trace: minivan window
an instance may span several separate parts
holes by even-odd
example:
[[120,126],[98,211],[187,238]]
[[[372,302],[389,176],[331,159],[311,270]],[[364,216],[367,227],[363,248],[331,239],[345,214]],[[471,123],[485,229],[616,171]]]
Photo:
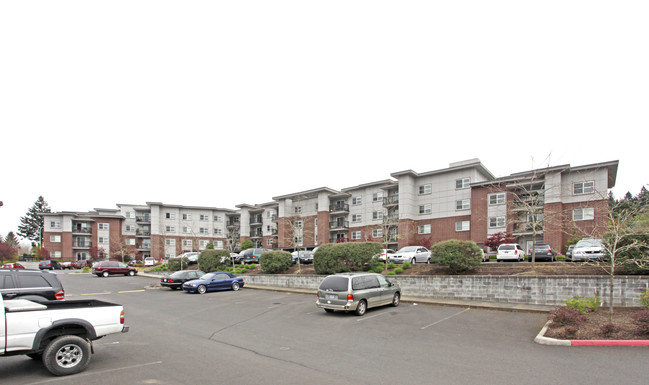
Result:
[[499,248],[499,250],[514,250],[515,248],[515,246],[513,245],[501,245]]
[[379,284],[378,280],[375,276],[370,275],[366,276],[354,277],[352,281],[352,290],[362,290],[374,288],[379,288]]
[[323,280],[320,286],[320,290],[329,291],[348,291],[348,278],[340,276],[329,276]]

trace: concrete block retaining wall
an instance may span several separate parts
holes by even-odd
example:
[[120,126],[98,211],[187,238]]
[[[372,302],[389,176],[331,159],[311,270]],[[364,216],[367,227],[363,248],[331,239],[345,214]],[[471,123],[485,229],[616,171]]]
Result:
[[[402,288],[404,297],[423,297],[443,299],[472,300],[478,301],[543,305],[562,305],[564,300],[574,296],[593,297],[596,290],[604,303],[608,302],[609,277],[603,276],[409,276],[389,276],[388,279],[399,284]],[[251,275],[244,278],[246,283],[252,285],[312,290],[316,291],[324,276],[260,275]],[[649,276],[621,276],[615,278],[614,306],[640,306],[639,297],[642,291],[646,290],[649,283]]]

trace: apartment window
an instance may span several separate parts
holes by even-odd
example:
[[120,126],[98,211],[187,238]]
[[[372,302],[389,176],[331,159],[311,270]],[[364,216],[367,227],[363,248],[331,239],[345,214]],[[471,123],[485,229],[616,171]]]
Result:
[[419,208],[419,214],[431,214],[432,210],[432,204],[426,204],[424,205],[420,205]]
[[470,178],[464,178],[456,180],[456,189],[462,189],[470,187]]
[[61,241],[61,236],[59,235],[50,235],[50,242],[56,243],[60,243]]
[[382,220],[383,218],[383,211],[374,211],[373,214],[373,220]]
[[136,241],[135,238],[126,238],[126,245],[130,246],[134,246],[136,245]]
[[208,240],[199,240],[199,248],[200,250],[204,250],[209,242]]
[[125,217],[128,218],[134,218],[134,216],[132,212],[128,211],[125,212]]
[[373,194],[373,202],[378,202],[378,201],[382,202],[383,200],[383,194],[382,192],[378,192]]
[[272,247],[273,245],[273,240],[272,238],[268,238],[266,241],[267,246]]
[[186,226],[185,226],[183,227],[182,228],[182,232],[187,234],[192,232],[191,228]]
[[294,239],[296,245],[302,245],[303,239],[303,237],[301,236],[296,236]]
[[207,215],[200,214],[199,217],[199,221],[209,221],[209,216]]
[[51,251],[50,253],[50,257],[53,259],[60,259],[61,257],[61,251]]
[[361,231],[353,231],[351,235],[352,240],[360,240],[361,238]]
[[166,232],[175,232],[175,227],[173,226],[166,226],[165,229]]
[[61,228],[61,224],[60,221],[51,221],[50,223],[50,227],[53,228]]
[[470,209],[470,199],[463,199],[465,200],[460,200],[456,201],[456,209],[459,210],[466,210]]
[[214,241],[213,244],[215,249],[223,249],[223,241],[217,240],[218,241]]
[[191,250],[193,244],[191,239],[183,239],[182,242],[183,250]]
[[418,234],[430,234],[431,232],[431,226],[430,224],[427,224],[423,225],[419,225],[418,228]]
[[493,193],[495,194],[490,194],[488,195],[488,199],[489,205],[493,205],[504,204],[505,202],[505,193]]
[[505,227],[505,217],[490,217],[489,220],[489,228],[494,228]]
[[136,231],[136,227],[133,225],[126,225],[125,227],[125,231],[128,232],[134,232]]
[[372,237],[375,238],[381,238],[383,236],[381,227],[377,229],[373,229],[372,232]]
[[295,214],[301,214],[302,212],[302,207],[300,206],[296,206],[294,209]]
[[295,228],[298,228],[299,229],[303,227],[303,221],[299,220],[297,221],[295,221]]
[[362,215],[360,214],[356,214],[352,215],[352,222],[353,222],[357,223],[362,221]]
[[455,223],[455,227],[456,231],[469,231],[470,229],[470,222],[468,221],[459,221]]
[[221,236],[223,235],[223,233],[222,229],[216,228],[214,230],[214,235]]
[[219,215],[215,215],[213,218],[214,222],[221,222],[223,221],[223,217]]
[[99,223],[98,225],[98,229],[101,230],[109,230],[109,224],[107,223]]
[[587,181],[589,182],[584,182],[574,183],[573,186],[573,194],[575,195],[590,194],[594,193],[594,181]]
[[427,194],[431,194],[432,190],[432,185],[430,184],[427,184],[419,186],[419,195]]
[[361,196],[357,196],[352,198],[352,205],[361,205],[362,203],[362,198]]
[[593,220],[594,218],[594,208],[583,208],[581,209],[577,209],[573,210],[573,220],[577,221],[582,220]]
[[182,214],[182,220],[191,220],[191,214]]
[[199,228],[199,233],[202,234],[209,234],[209,229],[207,228],[201,228],[203,227]]
[[166,212],[165,214],[165,218],[167,219],[171,219],[171,220],[175,219],[175,215],[174,213]]
[[108,244],[109,242],[107,237],[98,237],[98,243],[101,244]]
[[174,239],[166,239],[165,241],[165,245],[168,246],[175,246],[176,244],[176,240]]

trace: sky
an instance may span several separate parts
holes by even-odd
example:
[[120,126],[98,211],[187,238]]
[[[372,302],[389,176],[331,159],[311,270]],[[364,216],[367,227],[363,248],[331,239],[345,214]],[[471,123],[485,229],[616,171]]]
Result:
[[2,1],[0,5],[0,159],[3,175],[0,181],[0,235],[16,232],[21,218],[42,195],[53,211],[83,211],[150,202],[235,209],[238,204],[268,203],[273,197],[321,187],[340,189],[390,178],[391,173],[406,170],[423,172],[447,168],[449,163],[476,158],[497,177],[541,167],[568,164],[575,166],[619,160],[615,195],[636,194],[649,182],[646,157],[649,117],[649,3],[645,1],[433,1],[257,1],[253,0],[193,1]]

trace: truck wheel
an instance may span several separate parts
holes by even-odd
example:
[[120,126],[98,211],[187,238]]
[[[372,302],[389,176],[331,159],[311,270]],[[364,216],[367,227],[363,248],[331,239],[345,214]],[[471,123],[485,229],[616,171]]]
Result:
[[90,361],[90,343],[86,340],[80,337],[72,335],[68,335],[59,337],[50,342],[43,353],[43,362],[48,371],[55,375],[59,376],[68,375],[80,372],[86,368]]

